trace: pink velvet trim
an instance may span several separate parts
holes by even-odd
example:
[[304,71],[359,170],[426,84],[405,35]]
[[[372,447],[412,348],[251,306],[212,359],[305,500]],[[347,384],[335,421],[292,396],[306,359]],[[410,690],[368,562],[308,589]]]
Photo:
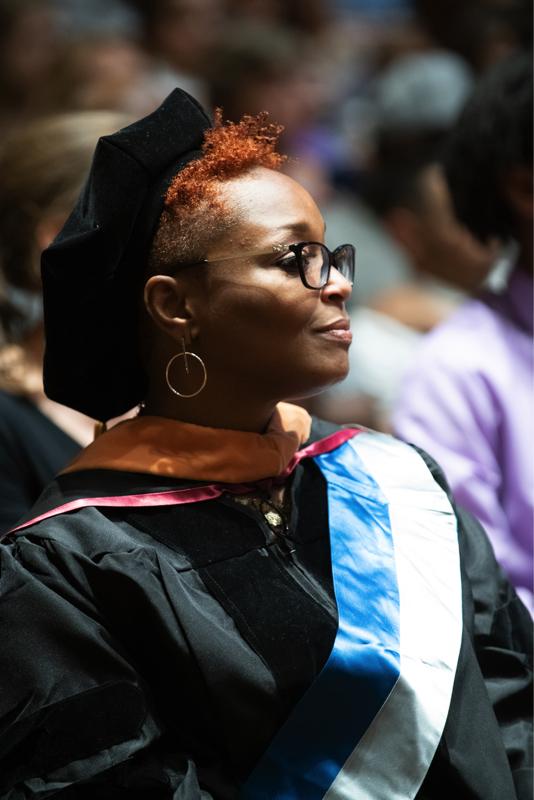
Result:
[[359,428],[345,428],[321,440],[319,440],[298,451],[289,463],[286,469],[281,475],[276,477],[276,480],[287,478],[302,459],[319,455],[334,450],[361,432]]
[[[132,495],[80,498],[65,503],[11,529],[9,533],[18,532],[43,520],[65,513],[87,507],[147,507],[168,506],[199,502],[218,498],[223,493],[242,494],[253,491],[255,487],[251,484],[211,484],[204,486],[187,489],[173,490],[155,493],[147,493]],[[284,472],[272,479],[274,483],[282,481],[288,477],[302,459],[332,451],[359,433],[360,429],[353,428],[341,430],[298,451],[292,459]]]
[[12,529],[9,533],[16,532],[48,518],[79,509],[85,507],[145,507],[183,504],[213,499],[221,495],[222,490],[214,485],[192,489],[173,490],[157,493],[151,493],[132,495],[97,497],[79,498],[56,507]]

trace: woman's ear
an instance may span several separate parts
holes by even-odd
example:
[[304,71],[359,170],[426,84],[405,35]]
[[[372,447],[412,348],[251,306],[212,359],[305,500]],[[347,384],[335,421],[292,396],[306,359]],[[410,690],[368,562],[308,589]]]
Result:
[[163,331],[174,339],[179,340],[185,337],[187,332],[191,337],[192,317],[187,295],[182,284],[172,277],[165,275],[154,275],[147,280],[144,289],[144,305],[155,324]]

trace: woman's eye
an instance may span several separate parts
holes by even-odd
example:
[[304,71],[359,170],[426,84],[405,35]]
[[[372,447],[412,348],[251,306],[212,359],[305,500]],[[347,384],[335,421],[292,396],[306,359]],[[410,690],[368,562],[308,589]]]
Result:
[[293,254],[282,257],[275,262],[275,265],[285,270],[286,272],[291,273],[298,271],[297,260],[294,254]]

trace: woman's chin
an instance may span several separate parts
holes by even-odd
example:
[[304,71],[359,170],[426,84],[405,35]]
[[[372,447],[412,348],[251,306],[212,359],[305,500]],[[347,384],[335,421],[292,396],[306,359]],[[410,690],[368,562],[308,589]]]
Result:
[[330,362],[327,369],[325,369],[325,373],[323,387],[325,389],[342,381],[346,378],[349,372],[349,363],[348,352],[342,357]]
[[289,401],[296,400],[301,400],[315,396],[325,391],[334,385],[341,382],[347,377],[349,371],[348,358],[347,363],[334,370],[331,364],[329,369],[319,374],[315,373],[313,377],[307,385],[293,391],[284,398]]

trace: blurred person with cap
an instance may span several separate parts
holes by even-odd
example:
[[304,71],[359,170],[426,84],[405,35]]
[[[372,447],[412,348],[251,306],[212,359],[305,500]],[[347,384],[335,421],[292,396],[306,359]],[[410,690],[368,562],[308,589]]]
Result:
[[49,482],[93,436],[94,421],[75,411],[45,398],[42,381],[44,338],[39,260],[41,250],[51,242],[62,226],[89,170],[95,144],[100,136],[126,121],[121,115],[109,112],[65,114],[41,118],[19,129],[13,130],[0,149],[0,531],[6,531],[29,509]]
[[320,422],[287,400],[313,394],[347,374],[350,338],[346,307],[354,277],[354,247],[344,243],[331,252],[324,244],[324,220],[309,193],[281,171],[275,140],[279,130],[262,115],[223,125],[220,113],[213,123],[194,99],[177,89],[151,116],[99,141],[85,189],[59,236],[44,253],[42,265],[46,333],[45,384],[49,396],[103,422],[138,403],[140,414],[105,431],[62,472],[0,547],[0,667],[4,676],[0,698],[0,797],[202,799],[257,798],[381,798],[529,798],[528,691],[529,615],[500,574],[480,525],[451,505],[442,473],[428,456],[389,436]]
[[[375,129],[372,153],[363,177],[362,195],[406,254],[421,287],[426,286],[430,294],[444,284],[467,292],[479,287],[489,273],[497,255],[496,243],[484,244],[478,241],[456,217],[439,161],[445,141],[473,87],[473,76],[467,64],[455,54],[431,50],[402,56],[392,63],[377,79],[375,89]],[[432,283],[424,278],[435,278],[440,283]]]
[[426,448],[444,466],[456,499],[483,522],[501,565],[532,610],[534,479],[532,457],[534,438],[532,407],[534,374],[532,344],[533,297],[532,270],[532,61],[528,55],[520,53],[494,67],[481,81],[453,133],[445,154],[445,171],[458,217],[482,243],[496,236],[503,241],[515,240],[518,249],[515,266],[502,293],[487,290],[468,302],[426,339],[405,380],[394,418],[395,431],[405,439]]
[[[447,133],[453,125],[472,86],[471,71],[457,55],[435,51],[403,55],[391,63],[376,79],[374,91],[372,150],[360,180],[359,195],[382,226],[383,232],[400,251],[405,259],[407,273],[404,279],[380,288],[351,310],[355,340],[350,352],[351,367],[348,378],[319,399],[319,413],[338,420],[341,413],[357,420],[359,394],[375,399],[376,425],[388,431],[404,374],[409,369],[423,335],[449,316],[468,292],[478,288],[494,268],[499,250],[495,243],[481,244],[458,220],[454,212],[447,184],[437,160]],[[383,267],[367,263],[367,272]]]

